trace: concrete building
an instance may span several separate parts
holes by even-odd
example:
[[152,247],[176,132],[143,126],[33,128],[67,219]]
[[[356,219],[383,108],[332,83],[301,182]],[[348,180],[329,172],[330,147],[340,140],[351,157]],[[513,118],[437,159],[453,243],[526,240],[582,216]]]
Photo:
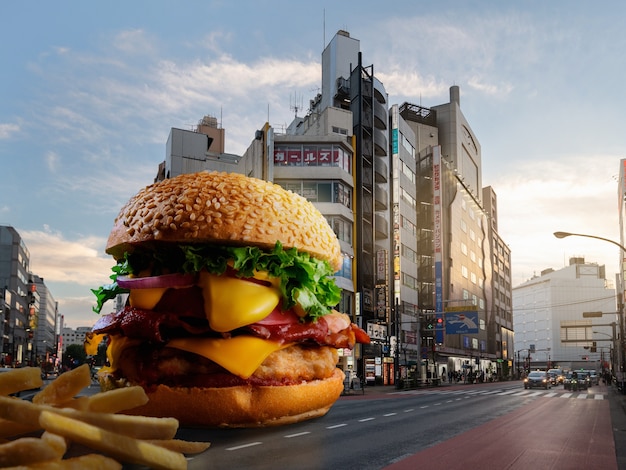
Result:
[[87,333],[91,332],[92,328],[87,326],[82,327],[78,327],[75,329],[67,327],[63,327],[61,331],[62,343],[62,349],[64,353],[69,345],[78,345],[83,346],[85,338]]
[[579,368],[601,370],[614,365],[617,359],[614,349],[615,328],[617,324],[615,289],[610,288],[605,278],[605,267],[592,263],[588,263],[582,258],[570,258],[569,265],[559,270],[547,269],[537,276],[513,288],[513,319],[515,335],[515,371],[520,373],[528,369],[556,367],[573,370]]
[[[392,383],[397,379],[439,377],[447,371],[477,370],[501,376],[509,375],[504,364],[513,355],[510,280],[510,252],[497,233],[497,200],[494,190],[487,189],[488,205],[483,206],[480,145],[460,109],[459,87],[450,88],[450,102],[429,109],[407,103],[391,106],[384,85],[375,77],[373,65],[364,66],[358,40],[339,30],[322,53],[322,92],[313,98],[305,116],[297,116],[281,135],[266,122],[256,133],[244,156],[207,151],[213,140],[198,128],[194,131],[171,129],[165,159],[159,169],[156,180],[206,169],[237,172],[275,182],[311,200],[327,218],[339,238],[344,257],[344,267],[335,275],[343,294],[339,309],[350,314],[373,338],[372,344],[356,349],[341,359],[340,367],[353,370],[368,380]],[[445,318],[446,311],[461,308],[477,312],[478,331],[468,334],[447,334],[443,325],[434,323]]]
[[34,359],[34,344],[32,326],[37,321],[36,314],[39,308],[37,292],[30,292],[29,280],[30,272],[30,253],[18,232],[12,226],[0,226],[0,298],[2,338],[2,357],[0,361],[6,365],[25,364]]
[[[497,232],[497,197],[492,188],[482,188],[482,166],[480,145],[460,107],[460,89],[454,85],[450,90],[450,102],[429,108],[407,103],[400,106],[400,115],[410,126],[416,138],[417,234],[418,283],[421,339],[420,349],[422,365],[426,364],[427,374],[437,378],[450,372],[476,374],[480,377],[509,377],[513,350],[511,312],[511,279],[510,252]],[[466,318],[466,314],[454,312],[466,312],[476,319],[476,329],[453,330],[447,318]],[[498,268],[498,276],[493,275],[496,264]],[[483,203],[483,194],[490,198]]]
[[57,340],[56,329],[58,318],[58,304],[55,300],[52,294],[45,284],[43,278],[33,274],[31,278],[40,297],[39,308],[37,325],[34,331],[35,355],[37,364],[41,365],[45,363],[57,364]]

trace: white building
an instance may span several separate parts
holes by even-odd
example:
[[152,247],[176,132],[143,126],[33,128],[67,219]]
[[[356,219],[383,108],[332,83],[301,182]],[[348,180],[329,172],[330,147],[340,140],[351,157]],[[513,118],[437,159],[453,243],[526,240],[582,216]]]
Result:
[[68,345],[75,344],[83,346],[86,334],[92,331],[92,328],[86,326],[84,327],[79,327],[76,329],[65,327],[62,330],[62,338],[63,352],[66,352]]
[[515,337],[516,371],[521,371],[526,367],[534,368],[559,367],[565,369],[594,369],[599,371],[612,366],[613,348],[618,318],[616,311],[616,290],[608,286],[605,276],[605,267],[594,263],[585,263],[584,258],[571,258],[569,266],[556,270],[548,269],[524,283],[513,288],[513,318]]

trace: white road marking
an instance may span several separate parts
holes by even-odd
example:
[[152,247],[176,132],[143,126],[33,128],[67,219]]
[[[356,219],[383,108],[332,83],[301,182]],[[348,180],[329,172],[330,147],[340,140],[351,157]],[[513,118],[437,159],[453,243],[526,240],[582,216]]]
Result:
[[262,442],[252,442],[252,443],[240,445],[238,446],[227,448],[226,449],[226,450],[231,451],[237,450],[262,444]]
[[286,438],[291,438],[298,437],[309,434],[311,433],[307,431],[306,432],[302,432],[288,435],[283,436]]
[[347,423],[343,423],[339,424],[326,427],[326,429],[333,429],[341,427],[347,426]]

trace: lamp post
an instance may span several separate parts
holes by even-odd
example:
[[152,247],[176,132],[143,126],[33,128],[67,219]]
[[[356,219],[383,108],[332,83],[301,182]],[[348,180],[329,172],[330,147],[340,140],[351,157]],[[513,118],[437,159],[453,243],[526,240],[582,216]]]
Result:
[[[620,377],[618,377],[622,393],[626,393],[624,385],[624,364],[626,360],[625,355],[623,339],[624,337],[624,331],[623,302],[620,300],[618,309],[620,329],[619,342],[617,343],[615,337],[614,340],[615,344],[620,344],[618,353],[620,358],[619,371]],[[560,239],[572,236],[576,236],[596,239],[610,243],[620,248],[623,255],[622,260],[626,254],[626,247],[613,240],[598,236],[587,234],[574,233],[559,231],[552,233],[555,237]],[[621,285],[626,281],[622,278],[623,272],[620,272]],[[622,298],[622,292],[620,292],[618,299]],[[621,266],[624,263],[620,263]]]
[[[610,349],[609,348],[611,363],[611,370],[615,370],[614,358],[614,354],[613,352],[615,348],[615,335],[610,335],[610,334],[598,331],[592,331],[593,334],[597,334],[606,336],[611,339],[603,341],[611,341],[612,345]],[[603,377],[604,378],[605,371],[603,353],[601,350],[601,362]],[[613,323],[613,329],[615,329],[615,323]]]
[[558,231],[553,233],[555,237],[560,239],[565,238],[571,236],[576,236],[583,237],[592,238],[608,242],[613,244],[619,247],[622,251],[626,253],[626,248],[620,244],[612,240],[594,235],[584,234],[566,232]]

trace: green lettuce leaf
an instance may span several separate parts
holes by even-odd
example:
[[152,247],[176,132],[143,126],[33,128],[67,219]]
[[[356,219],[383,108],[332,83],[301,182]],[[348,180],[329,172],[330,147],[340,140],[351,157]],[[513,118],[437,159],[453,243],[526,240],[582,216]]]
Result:
[[99,314],[105,301],[115,298],[118,293],[129,292],[118,287],[116,283],[117,275],[135,274],[149,268],[154,276],[164,272],[197,272],[204,269],[213,274],[223,274],[228,267],[228,261],[232,261],[232,266],[239,277],[252,277],[255,271],[266,271],[273,277],[279,278],[284,310],[299,305],[310,319],[314,320],[330,312],[331,308],[339,303],[342,294],[332,277],[334,273],[328,262],[314,258],[293,248],[285,250],[279,241],[271,251],[264,251],[257,247],[243,247],[192,245],[179,245],[177,250],[158,250],[147,252],[128,254],[113,268],[112,283],[92,292],[97,295],[98,303],[94,310]]

